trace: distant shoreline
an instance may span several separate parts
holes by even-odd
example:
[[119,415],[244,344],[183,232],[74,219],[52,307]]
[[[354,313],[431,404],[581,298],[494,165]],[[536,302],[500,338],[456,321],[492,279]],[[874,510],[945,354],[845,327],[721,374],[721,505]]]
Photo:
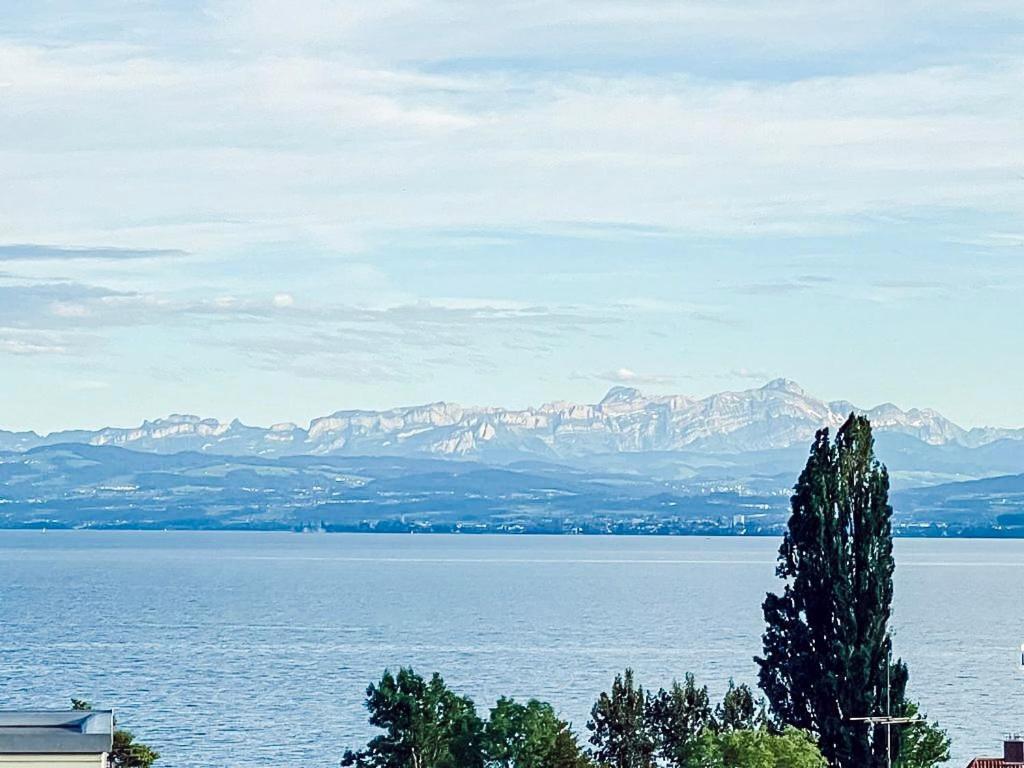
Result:
[[[762,530],[746,532],[720,531],[651,532],[598,531],[594,530],[584,531],[524,530],[520,531],[468,529],[432,530],[426,529],[394,530],[378,530],[362,528],[331,528],[323,530],[304,530],[288,526],[222,526],[210,527],[188,526],[103,525],[73,526],[22,524],[0,526],[0,534],[7,532],[102,532],[199,533],[289,533],[303,536],[344,534],[373,535],[461,536],[526,537],[544,536],[559,537],[650,538],[782,538],[784,530]],[[961,539],[984,540],[1024,540],[1024,530],[981,529],[956,531],[938,531],[934,530],[908,531],[904,529],[894,531],[893,537],[897,539]]]

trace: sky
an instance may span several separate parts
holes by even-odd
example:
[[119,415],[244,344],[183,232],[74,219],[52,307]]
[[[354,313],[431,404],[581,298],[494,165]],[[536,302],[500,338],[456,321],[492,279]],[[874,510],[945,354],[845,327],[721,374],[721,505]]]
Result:
[[378,408],[440,400],[519,407],[554,400],[596,401],[616,383],[654,392],[705,395],[786,376],[821,398],[935,408],[962,425],[1024,426],[1024,5],[1017,1],[933,2],[497,0],[119,2],[42,0],[5,6],[0,29],[0,428],[37,430],[118,425],[184,412],[261,424],[299,422],[344,408]]

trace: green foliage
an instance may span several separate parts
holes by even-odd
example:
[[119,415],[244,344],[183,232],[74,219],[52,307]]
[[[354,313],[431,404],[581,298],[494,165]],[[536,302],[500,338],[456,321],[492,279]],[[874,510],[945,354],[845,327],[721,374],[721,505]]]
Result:
[[594,709],[594,720],[588,725],[594,734],[590,741],[597,747],[591,752],[598,765],[613,768],[649,768],[658,765],[674,768],[827,768],[827,764],[811,734],[791,727],[776,729],[766,716],[764,702],[755,698],[749,686],[730,683],[722,702],[712,710],[707,688],[698,686],[692,674],[653,695],[645,695],[642,688],[634,684],[631,671],[627,670],[624,676],[616,677],[611,694],[602,694]]
[[827,768],[827,763],[813,739],[808,733],[787,727],[780,733],[775,733],[763,726],[753,729],[739,729],[725,730],[717,733],[707,732],[702,739],[702,757],[698,765],[702,768]]
[[484,748],[488,766],[495,768],[583,768],[589,764],[568,724],[559,718],[550,704],[531,699],[524,705],[503,696],[491,711],[489,719],[484,729]]
[[[899,758],[893,762],[896,768],[933,768],[949,760],[951,743],[947,734],[935,722],[929,722],[922,715],[922,720],[900,728],[900,741]],[[912,702],[907,702],[900,715],[906,717],[914,718],[920,715],[918,704]]]
[[590,742],[593,746],[591,753],[598,765],[610,768],[652,768],[656,765],[655,758],[658,747],[657,735],[648,718],[648,700],[643,688],[635,685],[632,670],[628,668],[622,676],[617,675],[612,686],[611,694],[602,692],[591,713],[591,719],[586,726],[591,733]]
[[[631,669],[615,678],[610,693],[602,693],[594,706],[588,726],[592,748],[589,756],[583,752],[569,724],[559,718],[550,704],[532,699],[523,704],[510,698],[500,697],[484,724],[477,717],[471,701],[450,691],[437,673],[428,682],[404,667],[396,677],[386,670],[380,683],[367,688],[367,706],[372,724],[386,731],[359,752],[347,751],[341,765],[364,768],[660,768],[827,768],[810,734],[792,728],[778,729],[766,718],[764,705],[747,686],[731,683],[721,703],[713,709],[706,687],[698,686],[692,674],[653,695],[636,684]],[[905,768],[925,768],[914,763]]]
[[715,724],[707,688],[697,686],[693,674],[687,673],[682,684],[675,680],[669,690],[661,689],[648,703],[648,717],[659,742],[659,754],[669,765],[684,768],[695,765],[701,746],[701,739],[706,730],[713,729]]
[[779,556],[778,576],[786,581],[783,595],[769,594],[763,606],[766,623],[763,658],[759,658],[759,682],[780,721],[817,735],[821,750],[834,768],[880,768],[885,765],[886,742],[884,729],[850,721],[852,717],[885,714],[887,692],[894,712],[902,709],[908,670],[902,662],[889,664],[891,641],[887,626],[891,614],[893,564],[888,472],[875,460],[870,423],[864,418],[852,414],[830,444],[828,430],[819,431],[791,500],[792,512]]
[[756,700],[751,689],[746,684],[735,685],[734,681],[730,679],[728,689],[721,704],[716,707],[714,721],[716,728],[721,731],[728,731],[751,730],[766,725],[767,718],[763,702]]
[[477,715],[472,701],[451,691],[436,672],[428,682],[408,668],[401,668],[396,676],[386,670],[379,684],[368,686],[366,706],[370,713],[370,723],[386,732],[370,740],[366,748],[358,752],[346,751],[341,765],[363,768],[483,768],[483,724]]
[[132,733],[122,729],[117,729],[114,734],[113,741],[113,747],[108,763],[109,768],[149,768],[160,757],[158,753],[142,743],[136,742]]
[[565,728],[556,735],[555,743],[550,754],[550,758],[547,768],[592,768],[593,764],[581,747],[576,736],[570,728]]
[[[133,734],[127,730],[115,729],[113,736],[113,743],[112,750],[108,758],[108,768],[149,768],[160,757],[159,753],[140,742],[136,742]],[[92,710],[92,705],[86,700],[71,698],[72,709],[78,711],[87,711]]]

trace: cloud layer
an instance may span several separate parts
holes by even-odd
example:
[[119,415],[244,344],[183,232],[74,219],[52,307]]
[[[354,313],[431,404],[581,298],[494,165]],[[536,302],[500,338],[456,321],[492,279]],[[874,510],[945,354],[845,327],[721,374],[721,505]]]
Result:
[[[0,226],[0,351],[8,373],[0,393],[31,427],[61,427],[85,410],[100,423],[182,408],[265,421],[299,418],[345,405],[378,405],[441,398],[513,404],[563,396],[586,399],[610,381],[658,386],[685,379],[698,394],[762,371],[794,377],[826,395],[939,407],[962,422],[1024,423],[1018,396],[989,373],[1021,318],[1012,295],[1022,287],[1024,55],[1021,4],[994,0],[945,3],[695,2],[575,0],[475,4],[428,0],[341,4],[321,0],[142,4],[56,2],[11,8],[0,31]],[[1004,379],[1024,376],[1023,364],[1009,361]]]

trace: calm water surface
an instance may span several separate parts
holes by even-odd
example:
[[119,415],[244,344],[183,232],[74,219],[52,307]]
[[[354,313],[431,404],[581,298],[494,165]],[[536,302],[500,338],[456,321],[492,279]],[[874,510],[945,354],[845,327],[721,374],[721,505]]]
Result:
[[[0,548],[0,707],[61,707],[71,695],[116,708],[122,722],[161,751],[163,766],[335,766],[345,746],[359,746],[370,733],[362,706],[362,690],[387,666],[412,665],[422,672],[441,671],[452,686],[473,697],[482,711],[501,694],[547,699],[582,730],[592,701],[627,664],[644,684],[657,687],[692,670],[719,695],[730,676],[752,682],[762,626],[759,603],[774,586],[775,539],[726,538],[510,537],[98,532],[1,532]],[[999,753],[1002,733],[1024,729],[1024,677],[1017,652],[1024,637],[1024,541],[903,540],[897,543],[896,646],[910,665],[912,694],[952,732],[956,768],[977,754]]]

